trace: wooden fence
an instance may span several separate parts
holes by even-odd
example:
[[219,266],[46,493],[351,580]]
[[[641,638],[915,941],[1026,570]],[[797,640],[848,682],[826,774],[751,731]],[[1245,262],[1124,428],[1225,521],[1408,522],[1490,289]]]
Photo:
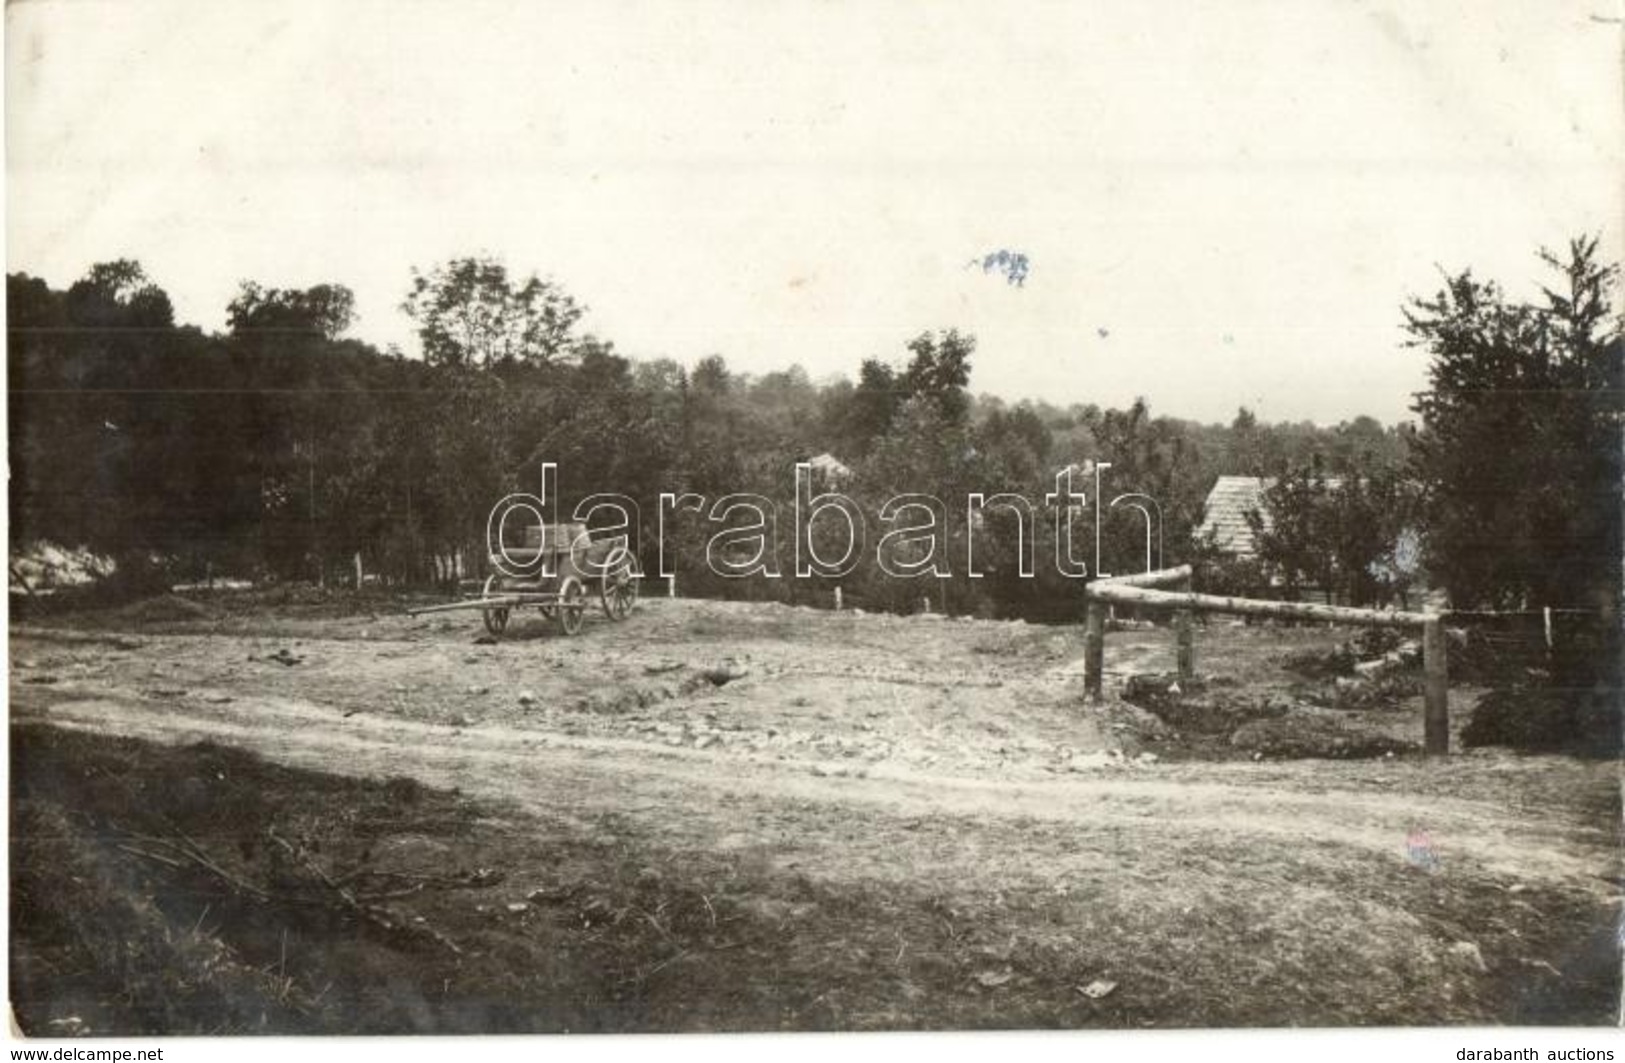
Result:
[[1200,594],[1191,592],[1192,568],[1186,566],[1090,582],[1085,589],[1087,608],[1085,631],[1085,696],[1096,701],[1102,696],[1104,640],[1107,611],[1113,603],[1175,613],[1176,668],[1181,679],[1194,677],[1194,613],[1219,613],[1277,619],[1315,620],[1366,626],[1421,629],[1424,660],[1424,751],[1430,755],[1448,754],[1449,739],[1447,650],[1441,618],[1436,614],[1352,608],[1296,602],[1281,602]]

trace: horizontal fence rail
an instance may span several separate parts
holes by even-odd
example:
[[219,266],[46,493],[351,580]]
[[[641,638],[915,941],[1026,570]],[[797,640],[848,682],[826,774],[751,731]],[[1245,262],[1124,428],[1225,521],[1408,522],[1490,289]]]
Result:
[[[1264,618],[1321,621],[1376,627],[1421,629],[1424,661],[1424,751],[1429,755],[1448,754],[1449,736],[1447,650],[1441,616],[1430,613],[1351,608],[1310,603],[1271,601],[1194,593],[1190,589],[1191,567],[1187,565],[1176,568],[1097,580],[1085,587],[1087,606],[1085,630],[1085,689],[1088,699],[1098,701],[1102,697],[1104,644],[1107,607],[1117,604],[1175,612],[1176,664],[1181,680],[1194,677],[1194,613],[1216,613]],[[1158,589],[1170,585],[1180,586],[1178,591]]]
[[1109,585],[1113,587],[1148,588],[1176,585],[1187,588],[1193,575],[1192,565],[1187,564],[1168,569],[1154,570],[1138,574],[1102,577],[1090,586]]
[[1123,586],[1107,579],[1090,585],[1086,592],[1087,599],[1109,603],[1170,610],[1183,609],[1267,618],[1313,620],[1377,627],[1415,627],[1439,618],[1433,614],[1332,606],[1313,603],[1274,601],[1157,590],[1139,586]]

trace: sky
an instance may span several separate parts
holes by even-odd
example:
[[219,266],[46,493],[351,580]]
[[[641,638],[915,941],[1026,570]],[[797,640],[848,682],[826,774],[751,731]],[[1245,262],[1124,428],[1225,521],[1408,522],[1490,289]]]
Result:
[[[357,294],[356,338],[417,352],[412,322],[400,309],[412,273],[459,255],[488,254],[557,283],[590,308],[584,325],[632,358],[724,356],[734,369],[761,374],[799,363],[815,378],[855,373],[864,357],[903,361],[909,336],[953,326],[978,337],[971,388],[1005,398],[1121,405],[1145,395],[1156,413],[1225,422],[1244,404],[1267,420],[1401,419],[1426,378],[1426,356],[1403,346],[1400,305],[1467,266],[1523,295],[1541,276],[1535,251],[1592,231],[1620,258],[1625,111],[1621,80],[1621,0],[1392,3],[1328,0],[1000,3],[816,0],[549,3],[371,0],[21,0],[6,6],[7,265],[65,288],[94,262],[133,256],[171,296],[180,320],[216,331],[241,280],[282,288],[342,282]],[[1031,271],[1020,287],[974,264],[999,249],[1027,254]]]

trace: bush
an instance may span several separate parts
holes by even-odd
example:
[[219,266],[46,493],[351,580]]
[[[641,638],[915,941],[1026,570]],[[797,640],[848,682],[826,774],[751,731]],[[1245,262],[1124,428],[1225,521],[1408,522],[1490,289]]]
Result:
[[1494,689],[1480,698],[1462,735],[1465,747],[1502,746],[1526,752],[1563,752],[1597,756],[1616,756],[1620,748],[1619,715],[1611,690],[1516,685]]
[[1223,556],[1219,556],[1202,561],[1195,585],[1203,592],[1221,596],[1272,599],[1278,596],[1272,592],[1270,581],[1262,564],[1257,559]]

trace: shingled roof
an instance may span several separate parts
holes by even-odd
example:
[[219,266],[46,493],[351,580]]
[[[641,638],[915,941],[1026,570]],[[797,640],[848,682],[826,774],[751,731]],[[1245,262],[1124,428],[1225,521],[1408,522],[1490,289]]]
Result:
[[1203,521],[1198,530],[1199,535],[1213,534],[1216,545],[1225,552],[1238,557],[1250,558],[1256,556],[1256,542],[1245,515],[1251,508],[1260,510],[1266,529],[1271,525],[1268,511],[1263,509],[1262,493],[1274,480],[1248,476],[1220,476],[1205,501]]
[[[1263,495],[1276,481],[1274,477],[1220,476],[1207,497],[1204,507],[1204,518],[1197,535],[1204,536],[1211,530],[1220,549],[1236,557],[1251,558],[1257,555],[1255,538],[1245,516],[1248,510],[1259,509],[1264,530],[1272,528],[1271,514],[1263,505]],[[1335,490],[1342,485],[1342,477],[1328,477],[1324,480],[1328,488]]]
[[827,451],[807,460],[807,463],[815,474],[823,477],[830,482],[844,481],[852,476],[852,470],[832,454]]

